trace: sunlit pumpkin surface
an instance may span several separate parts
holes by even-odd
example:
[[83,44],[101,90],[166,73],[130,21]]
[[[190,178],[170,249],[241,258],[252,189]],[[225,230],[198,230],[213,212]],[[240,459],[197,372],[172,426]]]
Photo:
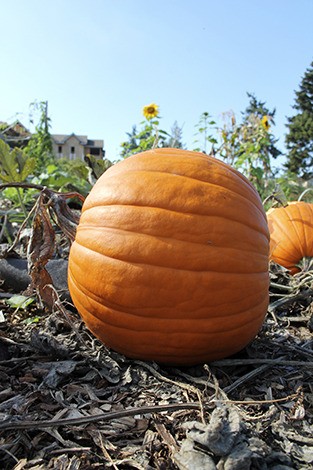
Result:
[[266,217],[258,193],[245,177],[221,161],[200,153],[174,149],[156,149],[129,157],[106,171],[97,182],[84,203],[75,241],[72,246],[69,259],[69,288],[74,303],[89,329],[107,346],[129,357],[179,365],[188,365],[206,362],[226,357],[242,349],[254,338],[261,326],[267,310],[269,279],[268,271],[269,237]]
[[301,269],[301,263],[304,270],[306,265],[313,256],[313,204],[307,203],[303,201],[297,202],[294,201],[289,203],[286,207],[281,207],[270,209],[267,213],[268,223],[271,237],[270,242],[270,258],[277,263],[285,267],[293,274],[298,273]]

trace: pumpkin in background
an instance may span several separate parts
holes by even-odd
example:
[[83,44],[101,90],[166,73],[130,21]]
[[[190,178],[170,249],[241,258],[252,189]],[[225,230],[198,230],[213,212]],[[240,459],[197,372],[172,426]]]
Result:
[[277,263],[283,266],[289,270],[291,274],[295,274],[305,268],[313,256],[313,204],[302,202],[291,202],[285,207],[272,208],[267,213],[268,222],[270,234],[270,258]]
[[190,365],[226,357],[242,349],[254,338],[261,326],[267,311],[269,279],[268,271],[269,237],[266,217],[258,193],[245,177],[225,163],[201,153],[165,148],[134,155],[110,167],[98,180],[85,201],[75,240],[71,248],[69,259],[69,287],[73,302],[90,330],[107,346],[129,357],[178,365]]

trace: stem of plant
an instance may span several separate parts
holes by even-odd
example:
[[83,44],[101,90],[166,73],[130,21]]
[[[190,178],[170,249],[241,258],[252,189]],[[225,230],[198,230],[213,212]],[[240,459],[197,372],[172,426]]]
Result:
[[25,206],[23,202],[21,193],[20,188],[17,187],[16,189],[17,191],[19,201],[25,217],[26,218],[28,214],[27,213],[26,207]]

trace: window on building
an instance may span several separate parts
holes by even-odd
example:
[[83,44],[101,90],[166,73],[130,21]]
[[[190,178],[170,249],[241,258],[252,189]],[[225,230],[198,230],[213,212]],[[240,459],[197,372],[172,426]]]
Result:
[[99,156],[100,154],[101,149],[99,148],[90,148],[90,154],[95,156]]
[[70,152],[70,158],[71,160],[76,158],[75,152],[75,148],[76,147],[72,146]]
[[62,146],[58,146],[58,153],[61,154],[62,154]]

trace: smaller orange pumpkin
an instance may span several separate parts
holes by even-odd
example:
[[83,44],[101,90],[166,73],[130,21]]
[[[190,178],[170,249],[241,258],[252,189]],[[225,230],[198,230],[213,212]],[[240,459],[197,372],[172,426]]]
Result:
[[307,268],[313,256],[313,204],[300,201],[298,202],[290,202],[286,207],[272,208],[267,213],[268,224],[270,233],[270,258],[275,262],[283,266],[289,270],[292,275]]

